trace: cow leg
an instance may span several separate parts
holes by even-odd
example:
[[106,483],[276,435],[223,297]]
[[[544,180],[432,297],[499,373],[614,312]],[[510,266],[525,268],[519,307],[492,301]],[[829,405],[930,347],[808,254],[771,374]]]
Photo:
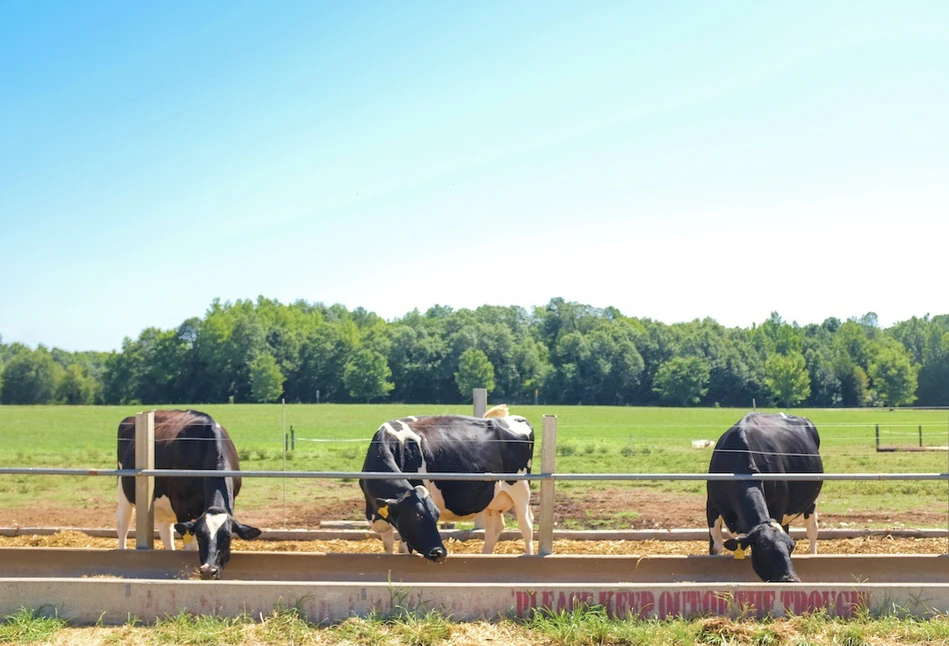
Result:
[[[507,493],[511,498],[513,502],[513,507],[525,545],[525,554],[530,555],[534,555],[533,542],[533,523],[534,519],[530,505],[530,490],[528,481],[519,481],[510,487]],[[501,526],[503,529],[503,515],[500,515]]]
[[724,538],[723,533],[728,530],[723,530],[724,523],[722,517],[718,516],[709,528],[710,542],[709,554],[714,555],[721,554],[724,544]]
[[371,522],[370,529],[378,533],[383,543],[384,552],[388,554],[392,554],[394,545],[394,531],[391,525],[388,522],[378,519]]
[[818,522],[818,518],[816,510],[815,508],[811,513],[805,516],[806,526],[806,534],[810,544],[810,554],[817,554]]
[[126,497],[120,480],[119,479],[118,490],[118,503],[116,515],[117,534],[119,545],[119,549],[126,549],[127,545],[127,538],[134,511],[134,505],[131,504]]
[[158,532],[165,549],[171,551],[175,550],[175,545],[172,532],[171,523],[167,522],[156,522]]
[[503,524],[501,518],[501,513],[495,510],[489,508],[484,510],[483,514],[485,527],[485,533],[484,544],[482,554],[492,554],[501,534],[503,528]]
[[723,528],[724,522],[722,517],[718,510],[712,507],[710,498],[706,505],[707,524],[709,529],[709,555],[715,555],[720,554],[724,546]]

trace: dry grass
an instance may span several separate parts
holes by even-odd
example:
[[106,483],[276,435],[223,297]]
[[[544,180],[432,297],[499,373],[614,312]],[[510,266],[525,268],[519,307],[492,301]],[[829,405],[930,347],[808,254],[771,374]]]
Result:
[[[707,554],[708,541],[594,541],[556,540],[554,544],[554,552],[560,554],[650,555],[676,555]],[[817,546],[821,554],[942,554],[949,552],[949,541],[944,538],[896,538],[887,536],[848,539],[820,540]],[[319,541],[234,541],[234,550],[241,551],[316,552],[329,553],[382,553],[382,543],[374,539],[358,541],[340,539]],[[0,537],[0,547],[79,548],[117,549],[117,539],[91,537],[79,531],[65,531],[50,535],[38,535],[11,537]],[[451,539],[445,544],[451,554],[481,554],[482,542],[478,540],[462,542]],[[521,541],[500,541],[495,549],[495,554],[522,554],[524,545]],[[807,541],[799,541],[799,548],[806,551]],[[161,541],[155,541],[155,549],[162,549]],[[182,546],[180,540],[176,543],[179,550]]]

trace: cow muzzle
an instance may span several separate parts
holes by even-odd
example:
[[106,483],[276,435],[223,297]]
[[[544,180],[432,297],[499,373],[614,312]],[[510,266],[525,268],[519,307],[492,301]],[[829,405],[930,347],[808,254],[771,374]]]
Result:
[[442,547],[436,547],[429,552],[425,557],[432,561],[438,563],[444,562],[447,558],[447,550]]
[[219,580],[221,577],[221,568],[217,566],[213,566],[208,564],[204,564],[200,566],[199,571],[200,575],[203,580]]

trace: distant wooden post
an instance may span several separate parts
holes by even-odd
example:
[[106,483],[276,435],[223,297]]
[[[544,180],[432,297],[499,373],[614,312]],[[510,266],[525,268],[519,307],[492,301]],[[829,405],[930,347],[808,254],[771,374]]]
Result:
[[487,409],[487,390],[484,388],[475,388],[473,391],[473,417],[483,417]]
[[876,449],[879,453],[880,445],[880,437],[879,424],[876,424],[875,428],[876,440]]
[[[487,409],[487,390],[484,388],[476,388],[472,390],[473,402],[473,417],[483,418]],[[478,514],[473,520],[473,527],[477,530],[484,530],[485,524],[483,514]]]
[[[542,480],[540,488],[539,539],[539,554],[543,556],[552,554],[553,550],[554,507],[555,481],[551,479]],[[553,474],[555,470],[556,454],[557,421],[556,415],[544,415],[543,420],[542,440],[541,469],[542,474]]]
[[919,436],[919,447],[923,447],[922,427],[920,424],[918,428]]
[[[151,550],[154,546],[154,476],[137,475],[135,480],[136,537],[136,549]],[[154,411],[136,414],[135,437],[136,446],[135,469],[155,469],[155,430]]]

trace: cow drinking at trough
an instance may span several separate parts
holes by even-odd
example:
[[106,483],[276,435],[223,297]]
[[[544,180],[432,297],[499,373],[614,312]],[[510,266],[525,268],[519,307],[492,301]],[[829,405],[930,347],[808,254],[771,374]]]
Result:
[[[751,547],[752,567],[762,580],[770,582],[799,581],[792,565],[790,555],[796,545],[788,534],[788,524],[800,515],[804,515],[811,553],[816,554],[817,525],[816,502],[823,481],[776,481],[732,480],[728,481],[708,481],[707,516],[710,538],[710,554],[720,554],[723,546],[735,551]],[[777,414],[749,413],[722,435],[715,446],[709,468],[709,473],[824,473],[819,450],[820,439],[816,428],[807,418]],[[738,536],[724,540],[723,526]]]
[[395,528],[406,547],[435,562],[443,562],[448,554],[437,529],[437,521],[470,519],[483,512],[485,527],[484,554],[492,553],[503,528],[502,513],[513,507],[525,544],[525,553],[533,554],[533,517],[530,507],[530,490],[528,481],[440,481],[431,476],[438,473],[529,473],[532,465],[534,439],[533,430],[524,417],[506,415],[499,417],[480,418],[463,416],[408,417],[386,422],[374,434],[362,471],[393,473],[393,479],[360,479],[360,486],[366,498],[366,515],[373,529],[382,536],[386,552],[392,553]]
[[[205,579],[219,579],[223,568],[229,562],[232,533],[246,540],[257,538],[261,533],[259,529],[240,523],[233,515],[235,499],[241,488],[241,478],[210,477],[156,477],[154,487],[154,519],[166,550],[174,550],[171,523],[184,539],[185,549],[199,551],[201,577]],[[191,410],[156,410],[155,415],[155,468],[161,469],[202,470],[214,471],[239,469],[238,457],[233,443],[225,429],[207,414]],[[121,477],[118,489],[117,529],[120,549],[124,549],[135,503],[135,477]],[[135,416],[129,416],[121,422],[118,429],[118,461],[120,469],[135,469]]]

